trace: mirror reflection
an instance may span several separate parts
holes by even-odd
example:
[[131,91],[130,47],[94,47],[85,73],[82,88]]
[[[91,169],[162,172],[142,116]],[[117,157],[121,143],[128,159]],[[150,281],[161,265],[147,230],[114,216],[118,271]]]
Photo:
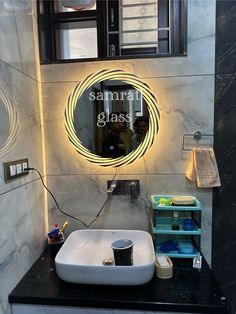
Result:
[[76,103],[74,115],[74,126],[77,136],[85,148],[95,154],[104,157],[116,158],[127,155],[141,144],[145,137],[149,127],[149,114],[147,105],[141,93],[131,85],[122,81],[112,80],[107,80],[97,83],[86,89]]
[[10,129],[10,120],[8,112],[4,104],[2,99],[0,97],[0,115],[1,119],[0,128],[0,149],[4,147],[5,144],[9,135]]

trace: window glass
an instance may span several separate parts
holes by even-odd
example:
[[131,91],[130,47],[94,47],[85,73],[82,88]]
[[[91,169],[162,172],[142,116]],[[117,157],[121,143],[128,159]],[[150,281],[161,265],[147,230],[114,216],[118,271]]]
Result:
[[121,6],[121,48],[140,48],[157,47],[157,6],[158,8],[157,0],[147,1],[139,1],[134,3],[127,0],[123,0]]
[[142,4],[145,3],[143,4],[148,3],[153,3],[155,2],[156,4],[157,0],[122,0],[122,4],[125,5],[126,5],[140,4],[140,3]]
[[169,0],[159,0],[158,5],[158,27],[161,28],[165,28],[169,27]]
[[157,14],[157,1],[156,3],[149,5],[151,4],[141,4],[137,6],[129,7],[131,6],[122,6],[122,13],[123,17],[130,17],[135,16],[139,17],[156,16]]
[[131,44],[129,45],[140,43],[140,44],[144,43],[151,43],[155,44],[157,41],[157,31],[149,31],[147,32],[137,32],[127,33],[123,34],[123,38],[122,45]]
[[157,29],[157,18],[153,18],[143,19],[139,18],[137,19],[127,20],[123,20],[122,23],[123,28],[123,32],[131,30],[135,30],[139,31],[140,30],[153,28]]
[[97,25],[96,21],[85,21],[81,22],[61,23],[56,25],[57,59],[72,59],[95,58],[98,56],[97,47]]
[[[64,7],[62,3],[62,0],[57,0],[55,1],[54,2],[54,11],[57,12],[70,12],[77,11],[77,10],[69,8]],[[90,8],[87,10],[95,10],[96,8],[96,1],[95,4]]]
[[158,33],[159,38],[158,45],[158,52],[161,53],[169,53],[169,31],[165,30],[160,30]]

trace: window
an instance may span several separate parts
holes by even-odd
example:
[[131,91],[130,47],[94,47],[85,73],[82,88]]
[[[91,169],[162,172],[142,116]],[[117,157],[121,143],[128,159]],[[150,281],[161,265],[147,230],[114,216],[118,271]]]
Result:
[[83,21],[63,23],[59,23],[55,24],[56,46],[56,56],[60,59],[69,59],[92,58],[98,58],[97,45],[97,21]]
[[64,60],[97,59],[95,58],[124,58],[138,56],[180,55],[186,53],[186,27],[187,5],[186,0],[97,0],[94,6],[90,9],[77,11],[77,10],[65,8],[60,0],[38,0],[37,4],[38,12],[41,62],[46,63],[56,62]]

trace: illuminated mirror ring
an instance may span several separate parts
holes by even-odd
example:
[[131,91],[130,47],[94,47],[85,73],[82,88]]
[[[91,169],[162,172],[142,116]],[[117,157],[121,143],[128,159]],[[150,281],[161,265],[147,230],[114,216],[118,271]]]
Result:
[[10,149],[14,143],[16,139],[18,128],[17,119],[17,115],[13,105],[10,99],[1,88],[0,91],[0,105],[2,105],[4,106],[9,118],[9,129],[7,138],[3,146],[1,147],[0,148],[0,156],[2,156],[6,154]]
[[[115,167],[130,163],[139,158],[140,158],[153,143],[155,137],[158,132],[160,115],[157,105],[157,100],[147,84],[140,80],[136,75],[120,70],[102,70],[102,71],[89,75],[87,78],[75,87],[68,100],[65,111],[65,128],[69,139],[77,151],[89,161],[102,166],[111,166]],[[144,140],[137,148],[128,154],[128,155],[116,158],[105,158],[95,154],[85,147],[77,136],[74,124],[74,113],[79,99],[85,90],[89,88],[94,84],[108,79],[111,80],[119,80],[125,83],[132,85],[134,89],[138,90],[142,95],[146,102],[149,113],[149,127]]]

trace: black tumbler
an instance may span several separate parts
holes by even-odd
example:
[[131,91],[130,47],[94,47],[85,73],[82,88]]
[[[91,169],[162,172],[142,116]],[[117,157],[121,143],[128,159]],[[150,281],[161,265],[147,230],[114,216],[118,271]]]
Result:
[[54,259],[55,259],[55,257],[64,243],[64,241],[61,241],[57,243],[49,243],[50,255],[51,258]]
[[116,266],[129,266],[133,265],[133,245],[134,245],[132,241],[128,239],[121,239],[114,242],[113,242],[111,246],[113,250],[115,263]]

